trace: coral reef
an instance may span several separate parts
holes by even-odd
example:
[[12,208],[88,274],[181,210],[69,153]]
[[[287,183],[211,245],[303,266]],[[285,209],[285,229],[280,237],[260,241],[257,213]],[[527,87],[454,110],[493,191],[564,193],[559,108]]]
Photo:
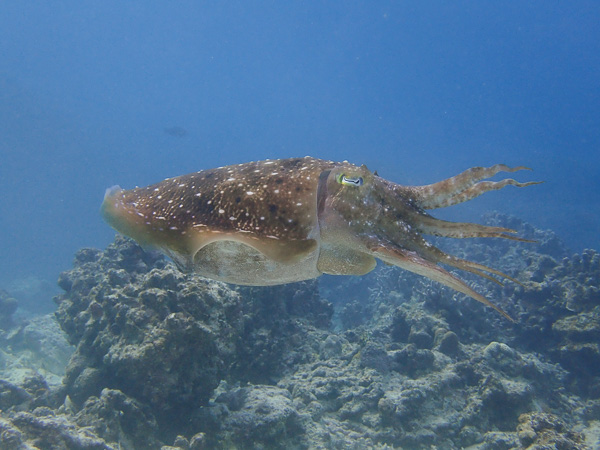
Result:
[[512,217],[490,214],[484,219],[488,224],[514,228],[539,244],[470,241],[452,242],[449,251],[505,271],[521,283],[497,284],[472,278],[477,290],[494,299],[518,321],[514,325],[491,310],[430,281],[392,267],[381,267],[365,277],[333,278],[266,288],[235,287],[180,272],[155,253],[145,252],[132,241],[119,237],[106,250],[84,249],[77,253],[73,269],[61,274],[56,319],[74,350],[59,344],[55,322],[46,319],[16,326],[0,295],[0,314],[6,309],[2,340],[11,351],[44,352],[51,370],[57,374],[71,356],[61,384],[39,368],[15,379],[2,372],[0,383],[0,448],[160,449],[253,448],[467,448],[471,449],[548,448],[581,449],[596,447],[600,414],[600,255],[591,250],[571,256],[552,232],[538,230]]
[[10,329],[13,324],[13,315],[18,307],[18,301],[14,298],[9,295],[9,293],[4,290],[0,289],[0,330],[3,331]]
[[145,253],[135,243],[118,237],[116,242],[104,252],[85,248],[76,255],[75,269],[62,274],[59,283],[66,292],[57,298],[59,305],[56,317],[76,349],[67,369],[64,382],[65,392],[77,408],[107,389],[114,389],[148,407],[156,417],[159,428],[168,436],[174,430],[181,432],[189,430],[191,417],[198,408],[206,404],[220,380],[228,378],[243,382],[274,383],[284,373],[313,353],[312,348],[306,348],[302,337],[317,327],[327,326],[331,315],[331,306],[319,297],[315,282],[275,287],[261,290],[246,288],[233,289],[224,284],[181,273],[158,255]]

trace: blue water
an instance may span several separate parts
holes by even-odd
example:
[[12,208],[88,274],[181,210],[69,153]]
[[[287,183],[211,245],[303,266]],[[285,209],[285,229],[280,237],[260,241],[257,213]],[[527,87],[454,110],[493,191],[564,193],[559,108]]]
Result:
[[82,246],[104,247],[115,235],[98,213],[105,189],[115,184],[128,188],[211,167],[259,159],[309,155],[364,164],[387,179],[406,184],[426,184],[453,175],[471,166],[499,163],[533,166],[535,172],[515,175],[522,180],[543,180],[547,183],[522,190],[506,188],[440,214],[454,220],[478,220],[482,212],[495,209],[514,214],[538,227],[555,229],[573,251],[600,246],[600,3],[596,1],[555,2],[539,1],[477,2],[473,1],[353,2],[126,2],[122,1],[0,2],[0,288],[29,279],[55,281],[60,271],[70,268],[73,253]]

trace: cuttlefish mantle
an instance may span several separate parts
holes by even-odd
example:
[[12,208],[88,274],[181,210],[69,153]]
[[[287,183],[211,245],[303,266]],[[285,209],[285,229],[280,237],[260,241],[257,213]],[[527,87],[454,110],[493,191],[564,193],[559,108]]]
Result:
[[315,278],[324,273],[339,275],[363,275],[375,268],[377,259],[430,278],[493,308],[512,321],[509,315],[438,264],[442,264],[467,271],[498,282],[493,275],[515,281],[500,271],[447,254],[424,240],[422,234],[459,238],[478,237],[496,237],[521,241],[527,241],[514,235],[515,230],[469,223],[456,223],[435,219],[426,210],[449,206],[470,200],[486,192],[509,186],[525,187],[538,182],[521,183],[514,180],[481,181],[502,172],[514,172],[528,168],[502,165],[472,168],[454,177],[426,186],[403,186],[381,178],[363,166],[304,157],[300,158],[258,161],[206,170],[165,180],[152,186],[123,190],[117,186],[107,189],[102,207],[102,213],[107,222],[117,230],[143,244],[159,248],[182,269],[194,271],[206,277],[230,283],[248,285],[274,285]]

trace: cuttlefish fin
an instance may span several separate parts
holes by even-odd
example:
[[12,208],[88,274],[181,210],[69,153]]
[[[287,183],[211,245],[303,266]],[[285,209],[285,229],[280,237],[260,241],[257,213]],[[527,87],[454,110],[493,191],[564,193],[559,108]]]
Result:
[[543,182],[519,182],[513,179],[506,179],[499,181],[479,181],[493,176],[502,171],[511,173],[522,170],[531,170],[530,168],[522,166],[512,168],[503,164],[497,164],[490,167],[477,167],[471,168],[455,176],[430,185],[418,186],[411,186],[409,188],[420,207],[424,209],[433,209],[451,206],[457,204],[470,200],[479,196],[486,192],[500,189],[508,185],[519,187],[525,187]]
[[514,323],[514,319],[503,310],[469,287],[463,281],[451,274],[441,267],[423,258],[413,251],[410,251],[391,245],[380,244],[369,249],[374,252],[376,257],[386,262],[431,279],[462,293],[492,308]]

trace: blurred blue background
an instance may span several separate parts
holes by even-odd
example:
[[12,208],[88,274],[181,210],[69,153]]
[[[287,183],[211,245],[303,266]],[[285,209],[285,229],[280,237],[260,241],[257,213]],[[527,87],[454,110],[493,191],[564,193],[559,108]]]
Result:
[[98,214],[105,188],[118,183],[125,188],[153,183],[168,177],[217,166],[260,159],[309,155],[364,164],[384,177],[403,184],[426,184],[451,176],[471,166],[501,163],[532,166],[536,171],[515,175],[520,180],[546,180],[545,184],[521,190],[510,187],[435,215],[454,220],[479,220],[482,212],[495,209],[520,216],[538,227],[554,229],[575,252],[587,247],[600,248],[600,3],[596,1],[553,2],[539,1],[273,2],[31,1],[0,3],[0,287],[18,289],[19,283],[47,282],[51,290],[60,271],[70,268],[73,253],[82,246],[104,247],[115,235]]

